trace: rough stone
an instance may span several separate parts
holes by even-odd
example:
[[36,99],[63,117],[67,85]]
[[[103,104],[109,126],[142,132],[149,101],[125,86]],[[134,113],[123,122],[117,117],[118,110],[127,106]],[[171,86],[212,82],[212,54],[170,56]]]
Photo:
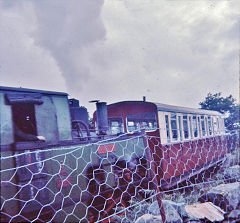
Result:
[[224,171],[224,177],[228,178],[232,178],[238,180],[240,176],[240,167],[237,165],[233,165],[235,166],[232,166],[228,168],[227,167]]
[[224,216],[225,212],[222,209],[215,205],[211,202],[206,202],[204,203],[196,203],[188,205],[185,208],[188,214],[190,219],[207,219],[211,221],[212,222],[216,221],[220,221],[224,220]]
[[188,219],[190,220],[186,221],[186,223],[198,223],[203,221],[201,220],[196,220]]
[[[183,221],[179,214],[178,210],[185,214],[186,216],[186,213],[184,209],[184,203],[178,204],[174,202],[168,200],[164,200],[162,201],[165,213],[166,218],[166,222],[177,223],[182,223]],[[156,201],[149,206],[148,210],[151,214],[156,215],[160,215],[160,211],[159,209],[158,202]]]
[[209,201],[218,206],[222,209],[227,212],[231,211],[237,208],[239,204],[240,196],[239,192],[240,190],[240,186],[239,182],[235,182],[235,183],[226,184],[222,184],[217,186],[213,188],[206,194],[202,195],[199,199],[200,202],[205,202]]
[[221,168],[228,168],[233,165],[234,165],[236,158],[233,154],[229,153],[225,155],[225,158],[221,166]]
[[198,201],[202,203],[207,202],[211,202],[225,211],[229,212],[229,211],[233,210],[233,208],[229,203],[229,202],[222,194],[212,193],[208,192],[208,193],[201,196],[198,200]]
[[170,200],[165,200],[161,201],[163,202],[164,209],[165,208],[170,205],[176,210],[181,217],[187,217],[188,215],[185,209],[186,204],[184,203],[177,203]]
[[240,210],[239,209],[235,209],[237,210],[233,210],[228,216],[228,219],[240,219]]
[[161,216],[156,216],[149,214],[145,214],[143,215],[136,220],[135,223],[162,223],[162,219]]
[[150,214],[156,215],[160,215],[160,211],[159,208],[158,203],[159,202],[155,201],[148,207],[148,212],[149,210]]

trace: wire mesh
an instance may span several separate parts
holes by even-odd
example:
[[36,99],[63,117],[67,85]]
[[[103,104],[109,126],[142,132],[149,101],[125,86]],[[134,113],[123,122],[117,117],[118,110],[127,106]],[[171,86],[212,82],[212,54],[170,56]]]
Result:
[[42,150],[6,151],[1,153],[1,222],[135,222],[142,214],[151,213],[149,206],[157,201],[159,213],[163,219],[168,215],[167,210],[163,210],[163,200],[168,200],[190,204],[197,202],[203,193],[224,182],[235,182],[239,180],[239,175],[233,176],[228,176],[220,174],[226,170],[221,165],[228,165],[239,164],[239,141],[237,133],[173,143],[162,145],[159,137],[148,133],[121,139],[121,137],[96,143],[76,146],[60,147]]

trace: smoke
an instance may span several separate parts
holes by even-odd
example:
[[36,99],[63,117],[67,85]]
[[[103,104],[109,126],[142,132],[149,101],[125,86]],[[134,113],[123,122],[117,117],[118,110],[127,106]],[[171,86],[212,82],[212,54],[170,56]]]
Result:
[[125,100],[140,100],[144,94],[148,100],[184,106],[198,106],[199,101],[203,100],[208,92],[223,92],[226,96],[231,94],[238,98],[238,52],[235,47],[238,43],[239,24],[238,19],[239,3],[235,1],[194,1],[181,4],[177,1],[139,0],[105,0],[39,0],[20,0],[0,1],[0,83],[9,86],[15,85],[30,88],[63,91],[80,100],[80,104],[94,111],[96,106],[88,103],[89,100],[98,99],[110,103]]
[[104,0],[67,0],[69,1],[61,0],[45,0],[41,1],[32,1],[36,15],[38,28],[34,34],[35,44],[45,48],[52,56],[56,61],[61,70],[66,83],[67,91],[76,95],[83,91],[86,91],[86,86],[91,74],[88,66],[86,63],[86,51],[87,47],[99,41],[103,41],[105,36],[105,29],[101,19],[101,11],[103,6]]

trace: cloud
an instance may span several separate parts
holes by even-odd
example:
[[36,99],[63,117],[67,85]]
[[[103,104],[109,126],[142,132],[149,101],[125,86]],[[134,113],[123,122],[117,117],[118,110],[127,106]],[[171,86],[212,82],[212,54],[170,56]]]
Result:
[[[36,16],[31,3],[22,1],[21,4],[17,1],[1,1],[0,4],[0,53],[0,85],[33,88],[39,88],[49,90],[59,90],[65,91],[65,82],[61,71],[57,65],[55,60],[51,55],[48,50],[45,49],[36,45],[32,34],[36,29]],[[57,87],[61,85],[61,88]]]
[[54,89],[60,89],[79,99],[81,104],[93,111],[95,105],[89,105],[88,101],[92,99],[100,99],[109,103],[124,100],[141,100],[143,95],[147,96],[147,100],[178,105],[197,107],[199,102],[204,99],[208,92],[221,92],[225,95],[232,94],[238,98],[238,62],[239,22],[238,18],[239,6],[239,1],[170,1],[148,0],[92,0],[69,0],[67,5],[64,0],[40,1],[25,0],[20,2],[16,1],[10,4],[1,4],[1,28],[4,32],[0,38],[1,44],[0,49],[4,56],[0,56],[0,71],[8,75],[0,78],[3,83],[10,84],[16,83],[17,75],[21,76],[23,87],[32,87]]
[[[107,33],[106,41],[104,49],[106,56],[111,51],[113,59],[105,66],[105,73],[108,73],[107,69],[114,71],[115,66],[115,74],[120,73],[122,81],[116,82],[122,86],[118,89],[125,89],[119,98],[125,95],[126,98],[140,98],[144,93],[150,101],[151,100],[174,104],[189,106],[198,106],[198,102],[202,100],[208,92],[222,91],[226,95],[232,93],[236,98],[238,95],[238,50],[236,49],[238,32],[238,11],[239,5],[229,1],[180,1],[146,1],[125,1],[112,1],[108,0],[103,14]],[[107,60],[105,57],[100,60]]]
[[57,0],[53,1],[36,1],[33,3],[37,19],[38,27],[34,35],[36,43],[40,46],[48,50],[56,61],[62,72],[65,79],[67,88],[71,92],[78,93],[88,90],[84,87],[89,78],[89,67],[85,65],[85,54],[83,53],[84,49],[90,45],[92,45],[97,41],[104,39],[105,35],[105,30],[101,20],[101,9],[103,4],[102,0],[95,1],[83,0],[79,1],[75,0],[69,0],[67,5],[65,0]]

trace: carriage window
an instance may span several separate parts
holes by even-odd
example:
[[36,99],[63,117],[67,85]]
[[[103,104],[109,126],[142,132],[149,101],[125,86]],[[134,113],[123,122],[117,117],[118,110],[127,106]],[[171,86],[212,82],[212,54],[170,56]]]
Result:
[[145,129],[148,129],[149,127],[149,125],[148,127],[149,123],[145,121],[144,120],[141,124],[141,127]]
[[128,126],[128,131],[131,132],[135,130],[135,125],[133,121],[128,121],[128,123],[127,121],[128,125],[127,128]]
[[152,122],[153,124],[152,123],[153,129],[157,129],[157,121]]
[[188,123],[187,117],[185,114],[183,117],[183,124],[184,138],[187,139],[189,138],[189,134]]
[[182,140],[182,129],[181,116],[178,116],[178,126],[179,130],[180,140]]
[[175,114],[171,114],[171,124],[172,134],[172,138],[174,141],[178,140],[178,134],[177,123],[177,119]]
[[212,128],[211,121],[211,117],[208,117],[208,125],[209,135],[212,135]]
[[138,131],[140,131],[142,126],[142,123],[140,122],[135,122],[135,129]]
[[116,134],[122,133],[124,132],[124,128],[123,123],[121,118],[110,118],[109,121],[110,130],[111,134],[115,135]]
[[119,125],[120,123],[116,121],[111,121],[110,124],[110,128],[111,134],[117,134],[121,132],[121,129],[119,128],[120,126]]
[[194,137],[198,137],[198,131],[197,120],[196,116],[193,116],[193,127]]
[[202,132],[202,136],[205,136],[206,135],[205,124],[205,120],[204,116],[201,116],[201,122]]
[[151,112],[146,112],[148,113],[135,114],[131,114],[127,116],[127,127],[129,132],[138,131],[139,131],[142,129],[149,130],[153,130],[157,128],[157,122],[155,113]]
[[168,115],[165,115],[166,131],[167,135],[167,142],[170,142],[170,136],[169,123]]
[[153,123],[151,122],[148,123],[150,129],[154,128],[153,127]]

